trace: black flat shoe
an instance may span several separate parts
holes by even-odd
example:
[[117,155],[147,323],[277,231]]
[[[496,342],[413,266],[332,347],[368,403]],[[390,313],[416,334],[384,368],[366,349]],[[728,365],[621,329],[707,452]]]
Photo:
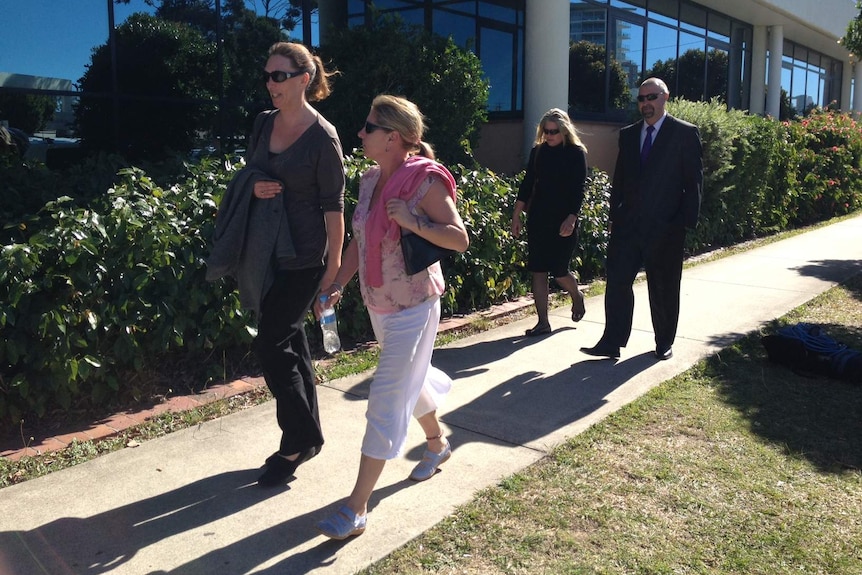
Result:
[[298,467],[318,454],[321,449],[318,447],[313,447],[304,451],[294,460],[289,460],[282,457],[276,453],[267,458],[265,470],[258,478],[257,483],[260,487],[271,487],[286,483],[287,479],[293,475]]
[[672,358],[673,354],[672,347],[668,347],[661,349],[657,348],[654,353],[657,360],[667,360]]
[[528,337],[533,337],[537,336],[550,334],[552,330],[550,326],[536,326],[536,327],[525,330],[525,335]]
[[605,357],[616,359],[620,358],[620,348],[604,344],[600,342],[600,343],[593,347],[581,347],[580,351],[590,356]]

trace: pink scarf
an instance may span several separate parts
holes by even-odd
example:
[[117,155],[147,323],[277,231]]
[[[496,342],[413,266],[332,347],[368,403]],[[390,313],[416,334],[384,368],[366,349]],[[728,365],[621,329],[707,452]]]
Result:
[[392,239],[400,238],[400,227],[395,220],[389,220],[385,207],[388,200],[392,198],[407,200],[412,197],[423,180],[433,174],[438,175],[446,186],[451,198],[456,201],[456,184],[453,176],[446,168],[434,160],[421,156],[411,156],[392,174],[384,186],[375,206],[370,210],[366,222],[366,244],[365,255],[366,281],[373,287],[379,287],[383,285],[382,270],[382,256],[380,248],[382,241],[385,237]]

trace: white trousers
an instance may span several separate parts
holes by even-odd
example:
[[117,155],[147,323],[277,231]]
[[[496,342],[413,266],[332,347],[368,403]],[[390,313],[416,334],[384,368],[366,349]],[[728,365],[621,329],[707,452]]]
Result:
[[440,302],[439,296],[407,310],[386,314],[380,314],[368,309],[373,328],[380,347],[379,362],[371,383],[366,414],[367,424],[362,446],[362,454],[375,459],[386,460],[398,457],[405,445],[408,425],[412,416],[418,418],[437,409],[442,403],[452,386],[452,380],[442,371],[430,365],[434,343],[440,319]]

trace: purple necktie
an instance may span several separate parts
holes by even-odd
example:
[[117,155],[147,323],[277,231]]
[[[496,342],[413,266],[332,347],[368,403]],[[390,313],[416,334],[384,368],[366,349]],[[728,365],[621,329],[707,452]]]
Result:
[[647,159],[651,149],[652,145],[652,134],[655,130],[654,126],[649,125],[646,129],[646,136],[644,140],[640,155],[641,165],[645,165]]

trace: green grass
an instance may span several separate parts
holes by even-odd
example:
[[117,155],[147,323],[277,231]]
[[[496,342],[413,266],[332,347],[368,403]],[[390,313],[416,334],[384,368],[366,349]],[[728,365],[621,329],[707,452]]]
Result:
[[[365,575],[416,574],[759,574],[795,573],[862,574],[862,388],[841,381],[801,376],[768,361],[758,334],[754,334],[663,384],[555,450],[549,457],[488,489],[430,531],[361,573]],[[801,321],[821,324],[832,337],[862,351],[862,279],[861,275],[774,322],[772,328]]]

